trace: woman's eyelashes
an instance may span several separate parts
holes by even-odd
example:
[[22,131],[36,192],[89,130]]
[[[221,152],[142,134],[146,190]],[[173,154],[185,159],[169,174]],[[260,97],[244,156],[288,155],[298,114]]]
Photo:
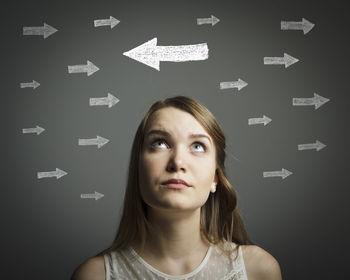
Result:
[[[155,144],[160,143],[166,143],[165,139],[161,138],[156,138],[158,139],[151,140],[151,148],[157,148],[161,147],[159,145],[155,145]],[[202,146],[202,151],[200,152],[205,152],[207,149],[206,145],[204,143],[196,141],[195,143],[194,141],[195,146]]]

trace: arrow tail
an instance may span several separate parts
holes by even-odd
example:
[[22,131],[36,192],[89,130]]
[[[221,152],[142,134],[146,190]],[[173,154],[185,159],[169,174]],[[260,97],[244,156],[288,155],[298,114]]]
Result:
[[265,121],[261,118],[252,118],[248,119],[248,124],[251,125],[260,124],[264,122]]
[[283,64],[285,63],[284,58],[278,57],[264,57],[264,64],[267,65],[278,65]]
[[266,177],[275,177],[282,176],[282,173],[279,171],[271,171],[267,172],[263,172],[263,176]]
[[87,65],[71,65],[73,66],[68,66],[68,72],[71,73],[79,73],[88,72]]
[[56,171],[51,171],[49,172],[39,172],[38,171],[37,176],[40,180],[42,178],[55,177],[57,173]]
[[298,146],[298,150],[306,150],[313,149],[317,149],[317,144],[313,143],[309,144],[299,144]]
[[237,88],[238,86],[237,82],[229,81],[227,82],[221,82],[220,85],[220,89],[224,89]]
[[293,105],[296,106],[303,106],[314,105],[315,103],[315,102],[314,98],[293,98]]
[[99,20],[94,20],[94,26],[96,27],[110,25],[111,23],[109,19],[97,19]]
[[42,27],[23,27],[23,35],[44,35],[44,28]]
[[102,98],[90,98],[90,106],[108,105],[109,103],[109,102],[108,98],[104,97]]
[[176,62],[191,61],[204,60],[208,58],[208,48],[207,43],[204,43],[200,44],[190,45],[168,46],[158,46],[157,49],[157,55],[160,61],[169,61]]
[[210,24],[212,24],[212,19],[210,18],[197,18],[197,25]]
[[35,128],[26,128],[22,129],[22,132],[25,133],[36,133],[37,131],[37,129]]
[[82,146],[85,145],[97,145],[98,143],[97,144],[97,139],[79,139],[78,144]]
[[23,88],[34,87],[34,84],[32,83],[20,83],[20,87]]
[[302,22],[296,22],[290,21],[292,22],[285,21],[281,21],[281,30],[301,30],[303,29],[303,25]]

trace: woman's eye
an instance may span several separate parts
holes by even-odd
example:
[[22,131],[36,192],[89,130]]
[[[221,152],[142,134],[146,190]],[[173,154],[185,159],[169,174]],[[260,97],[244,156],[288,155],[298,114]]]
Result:
[[[159,144],[166,143],[164,139],[157,139],[152,142],[151,147],[155,147],[157,148],[161,146],[156,144]],[[203,148],[201,152],[205,152],[206,151],[206,147],[203,143],[199,142],[196,142],[192,145],[195,146]],[[198,152],[198,149],[197,150]]]

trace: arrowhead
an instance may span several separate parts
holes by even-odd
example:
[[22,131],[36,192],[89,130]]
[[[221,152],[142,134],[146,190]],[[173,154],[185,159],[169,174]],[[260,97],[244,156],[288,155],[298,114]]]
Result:
[[104,195],[95,191],[95,200],[97,200],[103,197],[104,197]]
[[111,29],[117,25],[120,21],[115,18],[111,16],[110,17],[110,23]]
[[33,89],[35,89],[40,86],[40,83],[37,82],[33,80],[32,85],[33,83]]
[[51,35],[58,31],[58,30],[51,26],[45,23],[44,24],[44,39],[45,39]]
[[154,38],[135,48],[123,53],[123,55],[127,56],[135,60],[145,64],[159,71],[159,59],[157,56],[156,50],[157,44],[157,38]]
[[109,142],[109,140],[105,138],[101,137],[97,135],[98,148],[102,148],[101,147]]
[[308,33],[314,26],[315,24],[312,23],[303,18],[302,20],[303,30],[304,35]]
[[284,179],[290,175],[293,174],[293,173],[283,168],[282,169],[282,174],[283,172],[282,179]]
[[41,134],[44,130],[45,132],[45,129],[38,126],[36,126],[37,131],[37,135]]
[[273,120],[268,117],[264,115],[263,117],[264,121],[264,126],[265,126]]
[[297,59],[285,53],[284,54],[285,68],[286,68],[295,63],[299,61],[299,59]]
[[220,21],[219,19],[212,15],[211,16],[212,22],[212,26],[213,26]]
[[113,95],[109,93],[108,92],[108,97],[107,97],[109,102],[108,103],[108,107],[110,108],[119,102],[120,100]]
[[56,175],[57,173],[56,178],[58,179],[68,174],[68,173],[64,171],[57,168],[56,169]]
[[316,150],[319,151],[322,149],[326,147],[326,145],[317,140],[316,141],[316,146],[317,146]]
[[314,94],[315,106],[315,110],[319,108],[323,105],[331,99],[329,99],[325,98],[315,93]]
[[89,76],[98,71],[99,70],[101,70],[98,67],[91,62],[89,61],[87,61],[87,65],[88,69],[87,74]]
[[238,90],[240,90],[249,84],[239,78],[238,81]]

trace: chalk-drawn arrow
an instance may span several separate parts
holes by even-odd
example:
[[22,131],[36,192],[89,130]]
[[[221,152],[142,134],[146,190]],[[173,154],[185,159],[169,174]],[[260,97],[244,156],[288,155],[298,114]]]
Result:
[[290,175],[293,174],[293,173],[283,168],[282,169],[281,171],[273,171],[263,172],[263,177],[282,177],[282,179],[284,179]]
[[94,20],[94,26],[97,27],[104,26],[108,26],[108,24],[111,28],[111,29],[117,25],[120,21],[115,18],[111,16],[110,17],[109,19],[100,19]]
[[35,89],[40,86],[40,83],[39,83],[34,80],[32,82],[20,83],[20,88],[31,88]]
[[325,98],[315,93],[314,92],[314,97],[310,98],[293,98],[293,105],[296,106],[311,106],[315,105],[315,110],[319,108],[323,105],[331,99],[329,99]]
[[224,82],[220,82],[220,89],[224,89],[237,88],[239,90],[240,90],[249,84],[239,78],[237,81],[230,81]]
[[316,151],[320,151],[322,149],[326,147],[326,145],[317,140],[316,141],[315,143],[304,144],[300,144],[298,145],[298,149],[299,151],[306,150],[315,149]]
[[268,117],[264,115],[263,116],[262,118],[249,118],[248,121],[248,125],[264,124],[264,126],[265,126],[273,120]]
[[51,26],[45,23],[44,22],[44,26],[34,27],[23,27],[23,35],[38,35],[43,36],[44,40],[45,39],[51,35],[58,31],[58,30]]
[[56,171],[42,172],[38,172],[37,175],[38,179],[44,178],[55,177],[57,178],[55,179],[58,179],[62,177],[63,176],[67,175],[68,173],[60,169],[56,168]]
[[308,33],[314,26],[315,25],[304,18],[303,18],[301,22],[289,21],[281,21],[281,30],[303,30],[304,35]]
[[68,66],[68,72],[71,73],[82,73],[86,72],[88,77],[94,73],[99,70],[99,68],[91,62],[89,61],[88,60],[86,65],[76,65]]
[[191,61],[204,60],[208,58],[208,48],[207,43],[192,45],[166,46],[157,46],[157,38],[154,38],[135,48],[123,53],[124,55],[149,66],[160,71],[160,61],[181,62],[187,61]]
[[38,135],[42,133],[44,130],[45,132],[45,129],[41,127],[37,126],[34,128],[23,128],[22,130],[23,134],[28,133],[36,133]]
[[104,194],[99,193],[95,191],[95,193],[93,194],[81,194],[80,198],[81,197],[83,199],[92,198],[96,200],[100,199],[100,198],[104,197]]
[[120,100],[113,95],[109,93],[107,97],[97,98],[90,98],[89,103],[90,106],[109,105],[107,106],[110,108],[119,102]]
[[267,65],[282,65],[284,64],[286,68],[295,63],[299,61],[299,59],[293,57],[285,53],[284,52],[284,57],[264,57],[264,64]]
[[98,148],[102,148],[101,147],[109,142],[109,140],[105,138],[98,136],[96,138],[88,139],[79,139],[78,144],[82,146],[83,145],[97,145]]
[[213,26],[220,21],[219,19],[212,15],[211,16],[210,18],[197,18],[197,25],[209,24],[213,24],[211,25]]

